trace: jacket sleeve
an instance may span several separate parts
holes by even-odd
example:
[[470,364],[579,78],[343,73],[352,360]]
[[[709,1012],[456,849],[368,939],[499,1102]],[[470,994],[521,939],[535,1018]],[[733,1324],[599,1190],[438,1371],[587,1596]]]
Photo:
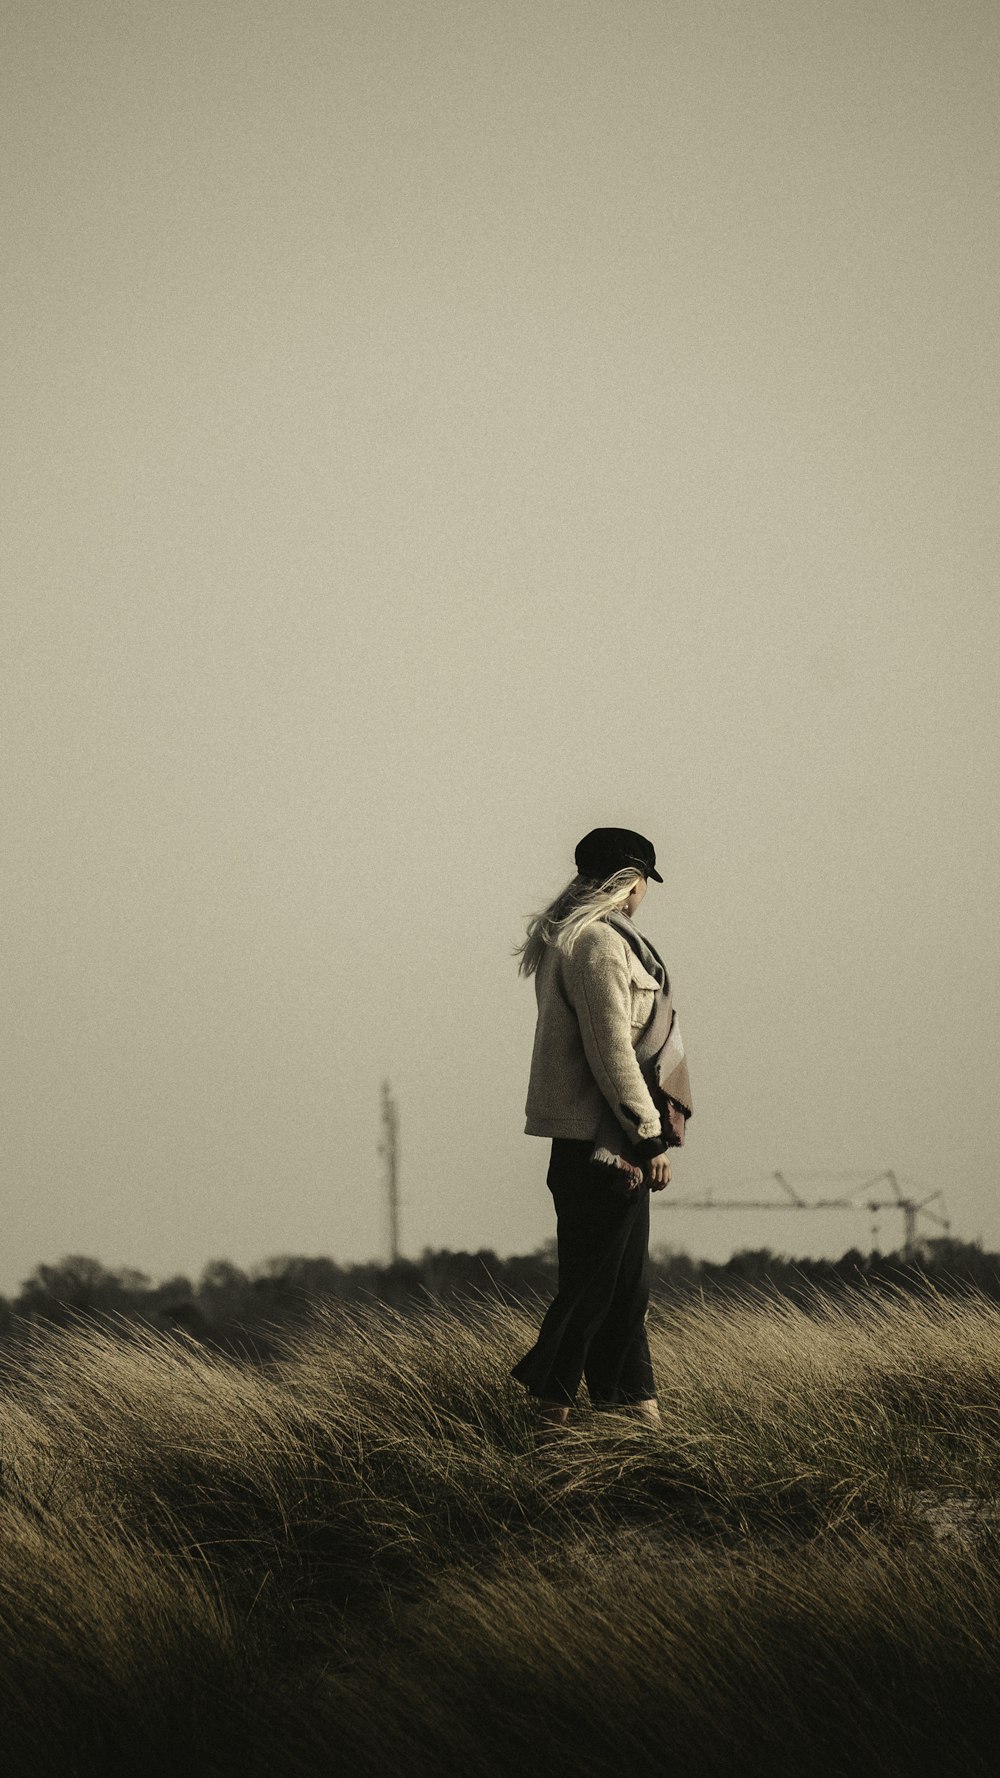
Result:
[[585,1056],[599,1088],[628,1138],[648,1157],[668,1147],[662,1133],[661,1118],[641,1072],[631,1040],[632,1002],[627,944],[607,928],[595,925],[583,931],[565,965],[566,988],[578,1019]]

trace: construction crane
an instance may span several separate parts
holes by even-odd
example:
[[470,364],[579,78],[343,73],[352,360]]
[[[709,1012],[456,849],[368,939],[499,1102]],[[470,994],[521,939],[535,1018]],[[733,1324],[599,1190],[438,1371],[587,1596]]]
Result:
[[[764,1178],[775,1180],[784,1196],[753,1199],[718,1199],[710,1192],[700,1197],[672,1197],[658,1193],[652,1201],[658,1208],[704,1210],[795,1210],[865,1209],[874,1214],[883,1209],[899,1210],[902,1214],[904,1234],[902,1252],[903,1261],[912,1263],[916,1257],[918,1216],[930,1221],[948,1233],[951,1222],[926,1207],[941,1198],[941,1191],[935,1191],[918,1200],[902,1191],[895,1171],[886,1170],[869,1177],[855,1173],[839,1174],[812,1174],[805,1177],[815,1180],[847,1180],[860,1178],[864,1181],[852,1194],[808,1200],[793,1185],[783,1171],[776,1170]],[[872,1196],[884,1184],[890,1189],[891,1196]]]
[[396,1264],[400,1256],[400,1218],[398,1177],[399,1173],[399,1145],[398,1141],[399,1123],[398,1109],[392,1095],[389,1083],[386,1079],[382,1084],[382,1118],[384,1138],[379,1145],[379,1151],[386,1159],[386,1185],[388,1204],[390,1258],[392,1264]]

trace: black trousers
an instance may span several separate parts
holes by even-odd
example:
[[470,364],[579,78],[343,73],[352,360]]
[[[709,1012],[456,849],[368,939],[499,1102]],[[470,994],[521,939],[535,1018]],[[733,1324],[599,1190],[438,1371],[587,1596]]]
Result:
[[516,1365],[511,1374],[535,1397],[570,1406],[584,1377],[593,1406],[608,1407],[655,1398],[655,1386],[644,1320],[649,1300],[649,1189],[643,1185],[632,1200],[616,1194],[590,1163],[592,1141],[554,1139],[547,1179],[557,1212],[558,1291],[543,1320],[535,1346]]

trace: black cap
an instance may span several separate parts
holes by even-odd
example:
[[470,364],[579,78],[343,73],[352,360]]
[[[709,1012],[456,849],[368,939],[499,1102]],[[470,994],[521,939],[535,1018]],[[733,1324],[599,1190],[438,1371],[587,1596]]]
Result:
[[617,828],[595,828],[583,837],[575,849],[575,861],[579,875],[602,882],[619,870],[633,865],[640,874],[662,883],[662,878],[655,868],[655,851],[650,841],[635,831]]

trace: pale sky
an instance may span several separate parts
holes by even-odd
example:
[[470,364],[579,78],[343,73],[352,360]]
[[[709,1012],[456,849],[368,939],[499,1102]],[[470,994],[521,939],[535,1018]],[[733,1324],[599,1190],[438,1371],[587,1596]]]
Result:
[[[68,1252],[165,1276],[223,1257],[248,1266],[274,1254],[385,1255],[379,1084],[389,1078],[400,1109],[403,1245],[529,1251],[553,1233],[545,1142],[522,1135],[535,997],[510,956],[531,913],[571,877],[573,845],[591,825],[629,825],[653,839],[661,871],[636,919],[667,959],[689,1052],[696,1111],[671,1194],[760,1195],[760,1175],[893,1170],[919,1195],[941,1189],[954,1233],[1000,1247],[997,600],[1000,14],[991,0],[455,0],[7,0],[1,129],[6,151],[3,598],[4,1213],[0,1291]],[[870,1245],[870,1217],[659,1210],[652,1238],[717,1258],[744,1244],[802,1254]],[[900,1219],[884,1215],[879,1245],[899,1245]]]

